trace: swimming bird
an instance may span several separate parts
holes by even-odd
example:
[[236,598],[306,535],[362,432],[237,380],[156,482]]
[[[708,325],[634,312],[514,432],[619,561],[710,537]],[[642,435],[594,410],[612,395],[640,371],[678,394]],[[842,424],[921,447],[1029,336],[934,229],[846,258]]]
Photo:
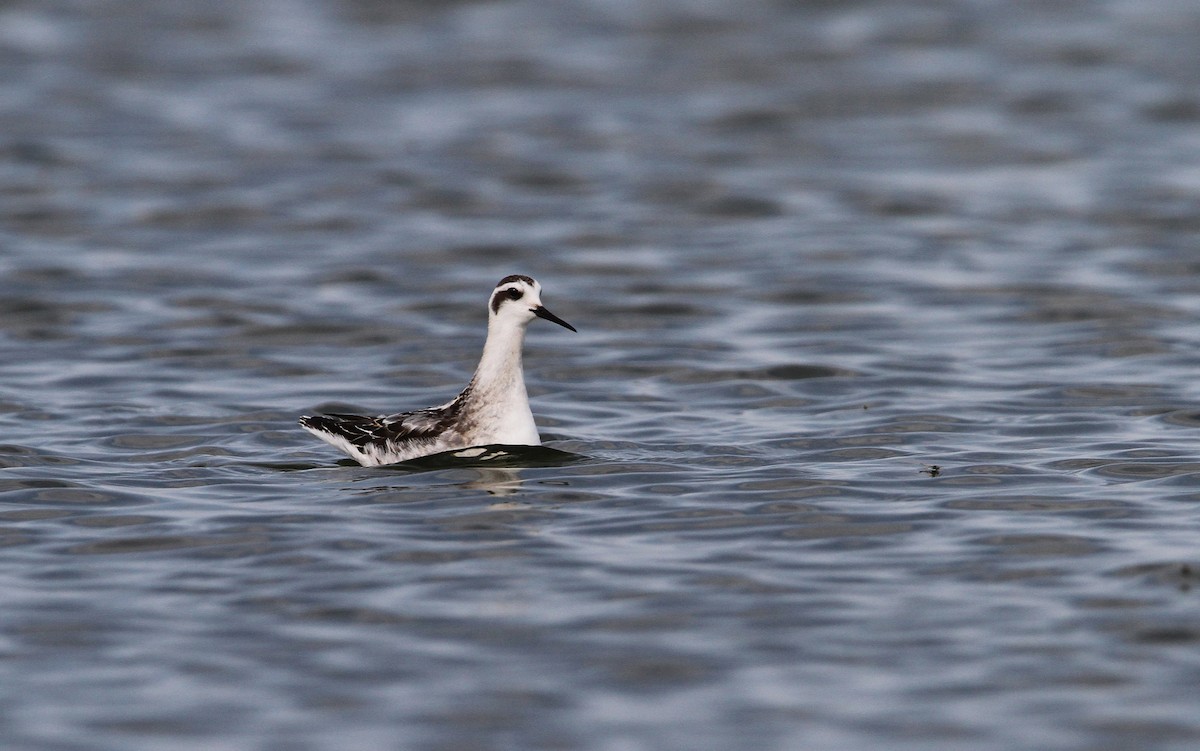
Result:
[[527,275],[509,275],[497,284],[490,296],[487,337],[479,363],[469,383],[454,399],[440,406],[376,417],[345,414],[326,414],[300,417],[299,424],[306,430],[344,452],[363,466],[378,466],[457,449],[495,444],[540,446],[540,438],[529,404],[523,375],[522,351],[526,327],[536,316],[576,332],[575,328],[546,309],[541,302],[541,284]]

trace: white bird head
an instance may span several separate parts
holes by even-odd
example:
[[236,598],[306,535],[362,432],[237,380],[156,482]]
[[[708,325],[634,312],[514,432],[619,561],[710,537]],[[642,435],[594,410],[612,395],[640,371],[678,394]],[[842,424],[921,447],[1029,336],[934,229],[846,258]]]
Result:
[[577,331],[570,324],[556,316],[544,307],[540,299],[541,285],[532,277],[521,275],[510,275],[500,281],[491,294],[489,305],[489,326],[498,323],[509,323],[524,327],[536,317],[556,323],[572,331]]

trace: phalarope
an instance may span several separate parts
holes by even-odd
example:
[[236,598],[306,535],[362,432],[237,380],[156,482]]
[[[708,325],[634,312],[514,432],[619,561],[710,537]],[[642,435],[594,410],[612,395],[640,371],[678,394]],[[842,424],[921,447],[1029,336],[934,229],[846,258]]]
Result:
[[300,426],[348,455],[363,466],[384,465],[451,450],[495,444],[540,446],[540,437],[530,408],[523,376],[522,349],[527,325],[537,316],[576,331],[573,326],[548,311],[540,301],[541,284],[526,275],[510,275],[499,281],[489,300],[488,332],[481,359],[472,379],[456,398],[441,406],[377,417],[342,414],[328,414],[300,417]]

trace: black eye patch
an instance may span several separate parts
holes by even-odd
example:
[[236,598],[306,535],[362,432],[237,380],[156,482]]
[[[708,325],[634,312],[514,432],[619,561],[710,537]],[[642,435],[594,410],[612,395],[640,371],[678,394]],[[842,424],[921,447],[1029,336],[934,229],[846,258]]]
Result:
[[508,288],[504,289],[497,289],[493,294],[490,303],[490,307],[493,313],[497,313],[501,305],[506,299],[511,300],[519,300],[523,295],[523,291],[519,288]]

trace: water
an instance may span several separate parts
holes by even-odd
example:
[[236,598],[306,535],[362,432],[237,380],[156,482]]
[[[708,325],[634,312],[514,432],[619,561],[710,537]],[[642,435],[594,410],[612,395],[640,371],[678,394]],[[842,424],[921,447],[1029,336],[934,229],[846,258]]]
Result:
[[[935,3],[190,3],[12,3],[0,10],[0,584],[0,740],[10,749],[1013,749],[1191,749],[1200,742],[1197,576],[1200,260],[1199,10],[1185,2]],[[311,409],[390,411],[444,402],[467,381],[479,352],[491,285],[509,272],[537,275],[549,307],[580,328],[578,335],[534,321],[526,348],[528,386],[549,453],[379,469],[351,467],[294,423]]]

